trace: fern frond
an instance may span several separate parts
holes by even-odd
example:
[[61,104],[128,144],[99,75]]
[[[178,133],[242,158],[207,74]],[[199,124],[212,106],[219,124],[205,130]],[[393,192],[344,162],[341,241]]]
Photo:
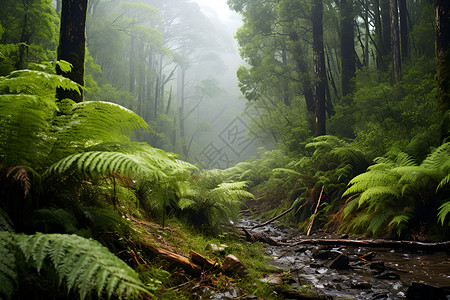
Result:
[[18,95],[0,95],[0,126],[2,129],[0,136],[0,161],[12,165],[22,165],[41,166],[44,159],[48,154],[50,147],[50,142],[49,137],[50,126],[48,122],[56,110],[56,106],[53,100],[43,97],[20,94]]
[[432,153],[425,158],[421,165],[422,166],[426,168],[430,168],[439,169],[445,166],[447,169],[450,168],[450,142],[448,142],[443,144],[432,152]]
[[383,213],[379,213],[377,214],[371,218],[369,225],[367,229],[372,232],[373,235],[375,236],[377,232],[381,229],[383,224],[386,222],[387,218],[385,214]]
[[276,174],[278,173],[282,173],[283,175],[283,173],[287,175],[292,175],[296,176],[301,174],[296,171],[291,169],[283,168],[276,168],[272,170],[272,173]]
[[[447,201],[439,207],[438,218],[438,222],[440,222],[443,227],[447,214],[448,215],[450,212],[450,201]],[[449,220],[449,224],[450,226],[450,222]]]
[[387,171],[381,170],[372,170],[361,174],[353,178],[349,183],[349,188],[344,192],[343,197],[351,195],[356,193],[360,193],[372,187],[383,186],[387,186],[393,183],[397,183],[399,177]]
[[359,201],[359,197],[357,197],[353,199],[346,204],[343,210],[344,214],[344,218],[348,217],[348,216],[358,208]]
[[106,176],[108,173],[119,172],[127,176],[130,176],[138,174],[156,179],[160,179],[165,176],[164,173],[160,172],[144,162],[141,158],[134,155],[117,152],[102,152],[92,151],[71,155],[52,165],[44,174],[44,176],[48,176],[52,174],[63,174],[69,170],[74,169],[80,174],[92,176]]
[[[44,263],[47,257],[49,257],[60,278],[65,281],[69,289],[76,288],[79,292],[80,298],[83,299],[95,289],[100,294],[104,289],[108,298],[115,292],[119,298],[136,296],[140,293],[150,294],[141,281],[137,273],[98,242],[94,240],[87,239],[74,235],[50,234],[38,234],[29,236],[23,235],[16,235],[19,247],[29,261],[38,268]],[[34,260],[30,261],[31,256]]]
[[54,93],[56,88],[62,88],[68,90],[74,90],[80,93],[80,86],[76,83],[65,77],[40,71],[30,70],[18,70],[11,73],[11,74],[5,77],[0,77],[0,92],[4,94],[20,94],[20,93],[32,95],[49,96]]
[[376,187],[371,187],[365,190],[360,196],[358,205],[361,206],[365,203],[369,201],[372,202],[379,202],[383,201],[383,199],[387,197],[391,197],[396,199],[400,197],[400,192],[398,188],[391,186],[374,186]]
[[449,185],[450,181],[450,174],[449,174],[443,178],[439,183],[436,189],[436,192],[440,190]]
[[390,226],[395,225],[397,228],[397,235],[400,236],[404,229],[405,230],[407,227],[407,225],[409,221],[412,217],[412,215],[408,214],[404,215],[398,215],[393,218],[392,219],[389,224],[388,226]]

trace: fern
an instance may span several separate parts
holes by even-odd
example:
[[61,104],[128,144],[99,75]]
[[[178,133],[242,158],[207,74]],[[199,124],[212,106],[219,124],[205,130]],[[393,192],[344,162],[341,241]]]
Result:
[[[441,224],[443,226],[447,215],[450,213],[450,201],[447,201],[439,207],[438,218],[438,220]],[[448,225],[450,225],[450,220],[449,223]]]
[[400,195],[400,191],[394,186],[375,186],[367,189],[360,195],[358,205],[361,206],[367,202],[371,201],[369,200],[375,201],[373,200],[374,198],[378,199],[376,201],[382,201],[383,198],[390,197],[397,199]]
[[396,216],[393,218],[392,219],[388,226],[396,225],[395,226],[397,227],[397,235],[400,236],[402,232],[406,229],[407,229],[407,225],[410,220],[411,220],[412,216],[411,214],[403,214],[405,215],[400,215]]
[[140,280],[138,274],[122,261],[112,254],[108,250],[95,240],[90,240],[74,235],[50,234],[37,234],[29,236],[25,235],[15,235],[15,239],[19,248],[23,253],[29,263],[33,265],[39,272],[48,257],[55,268],[61,281],[65,282],[70,290],[74,288],[78,290],[81,300],[90,294],[92,290],[96,290],[99,297],[104,290],[109,299],[114,292],[120,298],[125,297],[129,298],[136,297],[141,293],[150,294],[143,284]]
[[51,97],[56,89],[59,88],[74,90],[80,92],[80,86],[69,79],[62,76],[51,74],[46,72],[31,70],[17,70],[19,71],[14,71],[9,75],[5,77],[0,77],[0,93],[5,94],[24,94],[42,96]]

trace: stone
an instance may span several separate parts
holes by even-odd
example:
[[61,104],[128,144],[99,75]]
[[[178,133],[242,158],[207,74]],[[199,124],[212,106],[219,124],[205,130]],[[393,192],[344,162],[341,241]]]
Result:
[[268,276],[259,280],[262,282],[272,284],[279,285],[283,285],[283,281],[279,276],[272,274]]
[[374,276],[374,278],[380,279],[395,280],[399,280],[400,278],[400,277],[397,273],[391,272],[384,272],[380,274]]
[[424,283],[420,282],[412,282],[411,286],[408,289],[406,293],[406,299],[411,300],[445,300],[449,299],[450,295],[450,291],[448,288],[444,288],[438,287]]
[[225,274],[230,275],[228,276],[233,276],[235,275],[240,277],[244,277],[248,275],[248,271],[242,261],[232,254],[229,254],[225,259],[222,264],[222,268]]
[[354,289],[370,289],[372,287],[370,283],[365,281],[361,281],[363,282],[352,282],[351,284],[351,288]]
[[345,270],[349,269],[349,257],[343,254],[341,254],[333,260],[331,262],[328,267],[331,269]]
[[385,267],[384,262],[380,261],[375,261],[377,262],[372,262],[370,265],[370,269],[381,270],[385,270]]
[[334,250],[321,250],[314,254],[314,259],[331,260],[336,258],[342,254],[342,252]]

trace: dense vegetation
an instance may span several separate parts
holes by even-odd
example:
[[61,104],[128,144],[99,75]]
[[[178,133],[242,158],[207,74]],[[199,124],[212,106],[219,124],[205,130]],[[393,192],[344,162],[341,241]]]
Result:
[[[439,36],[447,37],[445,17],[439,27],[433,9],[448,11],[445,2],[415,1],[393,1],[381,1],[229,0],[230,7],[243,16],[243,26],[235,33],[245,65],[236,70],[240,88],[247,101],[247,113],[251,114],[250,133],[268,146],[256,157],[224,170],[200,170],[193,159],[203,139],[193,140],[211,125],[188,121],[188,116],[202,105],[203,99],[224,93],[212,75],[220,69],[218,51],[225,42],[204,27],[213,27],[195,4],[188,1],[85,1],[86,27],[86,46],[78,52],[63,50],[68,41],[57,31],[70,1],[33,0],[21,1],[5,0],[0,13],[0,284],[0,298],[26,298],[45,295],[51,298],[86,298],[181,297],[190,292],[175,288],[187,276],[160,262],[149,249],[154,245],[186,247],[223,259],[225,253],[213,254],[210,244],[224,242],[253,264],[251,278],[239,282],[253,294],[268,296],[254,282],[265,267],[257,245],[244,245],[221,226],[238,218],[238,210],[246,206],[266,217],[294,208],[283,220],[297,225],[305,231],[313,216],[315,227],[355,234],[419,240],[447,240],[450,233],[450,163],[448,69],[449,50]],[[188,78],[198,83],[190,86],[198,102],[185,107]],[[313,213],[322,189],[319,212]],[[213,284],[220,286],[225,278],[218,276]]]

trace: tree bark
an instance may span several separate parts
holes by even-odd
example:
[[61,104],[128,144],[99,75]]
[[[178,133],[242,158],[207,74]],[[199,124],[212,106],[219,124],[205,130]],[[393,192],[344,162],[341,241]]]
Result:
[[443,115],[450,110],[450,1],[446,0],[436,0],[435,7],[436,38],[436,49],[437,71],[436,79],[437,83],[437,96],[440,114]]
[[326,115],[325,96],[327,80],[326,75],[324,51],[323,38],[323,7],[322,0],[314,1],[312,9],[312,18],[313,48],[314,65],[315,83],[315,136],[326,135]]
[[354,84],[352,83],[352,79],[356,73],[355,62],[354,30],[353,9],[353,0],[340,0],[340,28],[341,32],[340,36],[341,50],[341,73],[342,71],[341,78],[342,96],[344,97],[349,94],[353,92],[354,88]]
[[400,49],[399,32],[398,15],[398,11],[397,0],[390,0],[390,8],[391,30],[390,38],[391,40],[392,62],[392,81],[394,84],[400,81],[401,77],[401,54]]
[[[60,68],[57,65],[56,70],[57,74],[62,75],[83,86],[84,86],[84,66],[86,43],[86,36],[85,31],[87,8],[87,0],[63,0],[61,10],[61,20],[59,46],[58,45],[57,58],[59,60],[64,60],[72,64],[72,70],[67,73],[62,72]],[[58,88],[56,94],[57,98],[60,100],[67,98],[74,100],[75,102],[79,102],[83,101],[83,91],[81,90],[80,92]]]
[[401,56],[403,60],[407,58],[409,55],[408,35],[409,35],[408,23],[407,18],[408,20],[408,15],[406,3],[406,0],[399,0],[398,4],[399,4],[400,27],[401,51]]

